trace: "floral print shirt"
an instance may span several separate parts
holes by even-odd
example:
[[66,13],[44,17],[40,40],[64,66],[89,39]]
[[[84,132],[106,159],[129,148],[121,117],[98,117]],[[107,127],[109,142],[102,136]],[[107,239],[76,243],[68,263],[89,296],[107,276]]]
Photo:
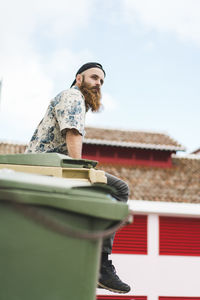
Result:
[[56,97],[51,100],[44,117],[41,121],[36,129],[26,150],[25,153],[48,152],[55,152],[63,154],[68,154],[66,142],[66,130],[69,129],[75,128],[80,134],[84,136],[85,116],[86,110],[84,97],[77,86],[73,86],[73,87],[60,93]]

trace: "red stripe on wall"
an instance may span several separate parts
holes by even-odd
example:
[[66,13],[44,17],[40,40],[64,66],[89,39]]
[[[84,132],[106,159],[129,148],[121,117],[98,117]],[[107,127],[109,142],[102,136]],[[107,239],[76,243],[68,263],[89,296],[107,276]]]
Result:
[[196,256],[200,256],[200,219],[194,218],[167,217],[162,217],[162,215],[159,219],[160,225],[160,230],[159,234],[160,242],[160,255],[175,255]]
[[200,300],[200,297],[169,297],[163,296],[165,297],[159,297],[159,300]]
[[112,250],[112,253],[131,254],[147,254],[147,220],[148,220],[146,215],[134,215],[134,219],[133,223],[129,224],[130,225],[125,226],[116,233]]
[[122,165],[129,166],[139,165],[144,166],[165,167],[172,167],[172,161],[171,157],[172,151],[152,149],[140,149],[125,147],[109,145],[89,144],[83,143],[83,147],[82,154],[83,158],[87,159],[96,160],[101,163],[106,164]]
[[132,296],[134,295],[130,296],[131,295],[127,296],[121,296],[105,295],[99,295],[98,297],[97,295],[97,300],[107,300],[105,299],[114,300],[147,300],[147,296]]

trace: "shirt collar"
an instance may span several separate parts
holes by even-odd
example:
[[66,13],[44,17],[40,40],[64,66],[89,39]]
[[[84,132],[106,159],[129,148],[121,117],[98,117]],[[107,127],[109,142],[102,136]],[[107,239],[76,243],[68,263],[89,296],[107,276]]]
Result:
[[75,85],[71,87],[74,89],[76,89],[80,91],[80,88],[77,86]]

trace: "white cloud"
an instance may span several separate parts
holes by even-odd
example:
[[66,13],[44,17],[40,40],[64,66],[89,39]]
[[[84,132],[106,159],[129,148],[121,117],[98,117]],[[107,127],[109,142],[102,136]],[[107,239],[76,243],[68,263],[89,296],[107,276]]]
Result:
[[[31,132],[34,125],[40,120],[42,112],[44,112],[47,101],[52,94],[53,86],[52,80],[46,76],[40,64],[39,64],[37,55],[31,52],[27,51],[26,56],[18,54],[10,56],[4,56],[4,60],[0,59],[1,70],[3,79],[2,96],[0,114],[0,127],[4,128],[0,135],[0,138],[4,137],[5,138],[8,132],[12,135],[17,128],[28,130],[30,128]],[[14,136],[13,140],[19,139],[19,137]]]
[[103,109],[99,111],[101,112],[96,113],[92,113],[90,110],[86,115],[86,125],[93,126],[104,126],[104,128],[107,124],[105,126],[105,122],[108,121],[108,115],[112,116],[119,108],[119,104],[117,100],[113,98],[110,94],[106,93],[101,93],[103,94],[102,99],[102,101]]
[[61,37],[72,32],[72,35],[75,30],[81,26],[85,26],[87,23],[93,7],[92,0],[56,0],[58,1],[50,0],[42,0],[44,1],[36,0],[17,0],[19,1],[12,0],[8,0],[1,3],[0,19],[1,31],[5,32],[5,37],[8,32],[25,36],[30,36],[30,34],[35,33],[39,29],[41,34],[45,34],[49,36],[57,37]]
[[[48,102],[53,96],[59,82],[64,83],[71,82],[78,66],[87,59],[92,56],[87,50],[74,51],[64,47],[62,41],[66,41],[74,35],[80,29],[82,30],[87,25],[93,9],[93,1],[89,0],[47,0],[40,1],[38,0],[31,1],[23,0],[9,0],[1,2],[0,19],[0,34],[1,38],[0,55],[0,78],[3,78],[2,99],[0,106],[0,139],[8,136],[12,137],[12,133],[22,128],[29,136],[43,115],[47,107]],[[45,43],[49,38],[54,46],[50,51]],[[41,42],[45,48],[43,51],[39,50],[41,47]],[[13,140],[19,140],[21,137],[14,136]]]
[[146,30],[156,30],[160,32],[171,32],[176,34],[180,39],[193,41],[200,44],[200,0],[162,0],[164,1],[156,0],[139,0],[122,0],[122,5],[124,10],[124,14],[126,21],[134,25],[136,25],[138,21],[143,25]]
[[61,81],[61,85],[66,84],[66,87],[69,87],[74,79],[77,71],[79,67],[87,61],[93,60],[92,59],[93,55],[87,49],[76,52],[66,48],[64,49],[58,49],[53,52],[48,58],[45,62],[44,67],[46,72],[46,74],[47,72],[58,86]]
[[155,47],[155,46],[154,42],[150,41],[147,41],[144,47],[144,48],[146,51],[150,51],[154,49]]
[[107,93],[103,93],[102,102],[103,106],[106,111],[113,111],[117,109],[118,107],[118,103],[111,95]]

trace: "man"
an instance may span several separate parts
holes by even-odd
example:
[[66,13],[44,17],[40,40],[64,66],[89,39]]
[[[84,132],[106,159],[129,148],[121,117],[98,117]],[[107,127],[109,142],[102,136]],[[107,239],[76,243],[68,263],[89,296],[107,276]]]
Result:
[[[85,114],[90,109],[94,112],[99,111],[101,104],[101,87],[104,83],[105,73],[101,64],[93,62],[83,65],[78,71],[75,79],[71,86],[71,88],[60,93],[51,101],[44,117],[37,127],[29,144],[26,150],[26,153],[45,152],[55,152],[68,155],[73,158],[78,159],[82,158],[82,147],[84,132]],[[114,292],[122,293],[126,293],[130,291],[130,287],[121,281],[117,275],[111,260],[108,259],[108,255],[111,254],[114,236],[103,241],[101,264],[98,287],[107,289]],[[129,192],[127,184],[121,180],[107,173],[106,172],[107,184],[115,188],[115,192],[113,192],[112,196],[119,201],[127,202]]]

